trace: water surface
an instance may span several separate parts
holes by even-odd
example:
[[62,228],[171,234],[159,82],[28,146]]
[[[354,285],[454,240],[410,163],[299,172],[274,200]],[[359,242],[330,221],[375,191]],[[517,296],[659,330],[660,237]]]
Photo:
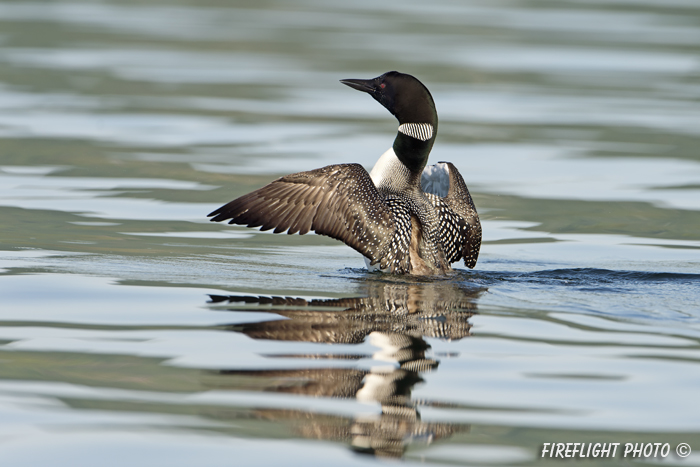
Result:
[[[4,465],[233,465],[375,464],[391,459],[430,464],[537,464],[545,442],[685,442],[700,453],[700,413],[696,407],[700,366],[700,4],[690,0],[394,2],[193,2],[169,0],[138,2],[4,2],[0,4],[0,330],[0,461]],[[339,78],[370,78],[393,69],[414,74],[430,87],[440,114],[440,132],[430,161],[451,160],[465,177],[481,215],[485,238],[477,268],[433,280],[368,274],[356,252],[326,237],[277,235],[207,222],[207,212],[286,173],[342,162],[358,162],[369,168],[391,143],[397,124],[374,100],[341,86]],[[667,463],[699,465],[696,453],[685,459],[670,454]],[[614,463],[611,459],[587,459],[589,464]]]

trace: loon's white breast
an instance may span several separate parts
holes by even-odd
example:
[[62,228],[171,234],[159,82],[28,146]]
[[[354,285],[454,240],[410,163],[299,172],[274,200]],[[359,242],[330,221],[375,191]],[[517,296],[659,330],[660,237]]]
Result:
[[398,183],[397,176],[408,176],[409,173],[402,162],[400,161],[395,153],[393,148],[390,148],[382,154],[375,164],[370,173],[370,177],[377,188],[386,187],[390,187]]

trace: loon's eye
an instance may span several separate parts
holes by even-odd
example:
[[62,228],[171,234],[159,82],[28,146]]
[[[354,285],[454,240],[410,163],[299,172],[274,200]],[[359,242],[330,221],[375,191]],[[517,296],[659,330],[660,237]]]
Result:
[[386,86],[386,85],[385,83],[381,83],[380,86],[383,90]]

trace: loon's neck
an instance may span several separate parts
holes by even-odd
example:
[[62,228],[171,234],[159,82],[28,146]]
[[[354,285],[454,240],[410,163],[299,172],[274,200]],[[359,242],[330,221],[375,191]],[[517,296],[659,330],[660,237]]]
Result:
[[411,173],[420,175],[428,160],[429,155],[434,143],[437,131],[437,122],[432,123],[402,123],[399,127],[392,149],[398,159]]

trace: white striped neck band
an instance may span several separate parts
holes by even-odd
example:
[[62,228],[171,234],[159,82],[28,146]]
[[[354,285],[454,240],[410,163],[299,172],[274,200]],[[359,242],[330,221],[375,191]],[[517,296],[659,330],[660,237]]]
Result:
[[413,138],[423,141],[429,140],[433,135],[433,126],[428,123],[404,123],[399,126],[398,131]]

